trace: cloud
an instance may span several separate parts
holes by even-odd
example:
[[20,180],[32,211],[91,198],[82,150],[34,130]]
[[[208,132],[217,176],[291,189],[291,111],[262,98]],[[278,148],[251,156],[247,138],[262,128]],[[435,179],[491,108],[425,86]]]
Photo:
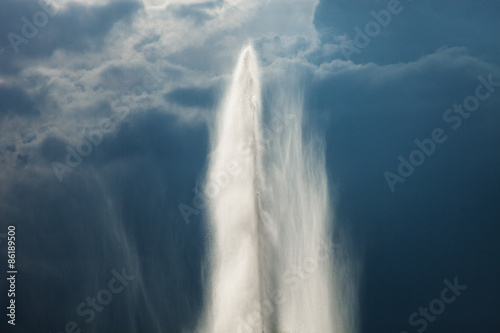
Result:
[[[47,7],[46,3],[42,6],[35,2],[29,1],[9,1],[2,2],[2,22],[0,26],[1,31],[7,31],[6,38],[2,40],[0,47],[3,51],[3,64],[0,68],[0,73],[8,74],[15,70],[19,71],[30,60],[39,60],[50,56],[57,50],[66,50],[72,52],[80,52],[97,51],[104,46],[107,35],[116,23],[121,21],[130,23],[132,17],[141,7],[139,3],[131,1],[112,2],[104,5],[88,6],[83,4],[71,3],[64,7],[57,10],[52,6]],[[34,23],[37,19],[40,23],[38,27]],[[37,12],[43,15],[37,16]]]
[[23,88],[17,87],[4,87],[0,86],[0,99],[2,103],[0,110],[0,117],[11,116],[35,116],[39,115],[39,110],[37,109],[37,105],[25,92]]
[[223,5],[223,1],[214,1],[210,2],[206,2],[193,4],[184,5],[186,4],[177,4],[169,6],[170,11],[178,18],[185,18],[193,21],[196,25],[200,25],[204,22],[214,18],[216,14],[215,10],[221,8]]
[[[314,38],[313,15],[316,2],[303,0],[290,7],[286,1],[265,2],[221,1],[184,3],[167,1],[163,7],[150,2],[114,1],[99,3],[84,1],[48,2],[56,12],[28,43],[19,45],[19,53],[15,55],[6,38],[1,46],[7,48],[2,56],[1,81],[10,83],[2,91],[16,98],[16,102],[7,102],[1,106],[0,115],[12,114],[37,116],[37,122],[23,123],[24,133],[32,133],[34,139],[27,143],[4,140],[6,145],[14,144],[24,154],[34,154],[34,148],[48,138],[55,137],[75,145],[82,136],[84,127],[92,127],[104,118],[112,115],[124,99],[135,100],[133,112],[154,108],[178,115],[186,121],[205,118],[205,109],[214,107],[221,94],[219,90],[227,79],[238,50],[249,38],[254,38],[270,60],[303,52],[311,46],[310,38]],[[7,1],[2,4],[5,21],[0,19],[2,30],[22,34],[22,16],[29,18],[42,9],[38,3]],[[19,129],[14,120],[6,119],[2,126],[10,138],[20,138]],[[275,10],[287,15],[271,16]],[[196,32],[186,38],[186,31]]]
[[173,102],[182,106],[192,107],[196,106],[201,107],[211,108],[215,107],[217,94],[215,92],[213,88],[177,88],[168,93],[164,95],[165,99]]
[[[465,47],[477,54],[486,52],[492,56],[500,54],[500,46],[494,42],[494,37],[498,32],[496,18],[500,10],[500,4],[489,1],[484,1],[479,3],[467,0],[457,2],[437,1],[399,1],[402,10],[398,15],[393,15],[387,27],[382,27],[380,33],[370,41],[368,46],[362,49],[360,53],[352,55],[352,60],[357,63],[363,63],[372,62],[382,64],[413,61],[443,46],[454,47]],[[316,11],[314,21],[322,43],[332,49],[329,57],[346,59],[339,46],[347,40],[351,40],[356,36],[355,27],[359,27],[363,32],[367,23],[375,20],[371,11],[378,12],[387,9],[388,1],[321,1]]]

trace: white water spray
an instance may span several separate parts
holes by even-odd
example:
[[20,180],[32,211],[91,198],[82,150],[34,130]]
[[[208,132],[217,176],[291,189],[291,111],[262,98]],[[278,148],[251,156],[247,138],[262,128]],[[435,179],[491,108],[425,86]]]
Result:
[[205,189],[209,201],[210,237],[210,281],[207,293],[206,309],[200,331],[211,333],[277,333],[352,333],[353,303],[352,291],[344,283],[346,270],[337,262],[336,247],[331,242],[331,215],[329,209],[328,187],[322,146],[304,145],[301,132],[302,102],[294,93],[282,90],[274,92],[272,109],[282,110],[281,114],[273,117],[274,125],[263,130],[261,92],[259,67],[254,48],[250,45],[244,48],[239,58],[226,99],[220,110],[212,140],[212,151]]

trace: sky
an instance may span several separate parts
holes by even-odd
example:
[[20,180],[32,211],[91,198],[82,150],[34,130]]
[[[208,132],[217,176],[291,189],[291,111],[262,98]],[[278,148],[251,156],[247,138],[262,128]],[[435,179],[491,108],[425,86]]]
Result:
[[[214,118],[242,46],[252,41],[261,61],[264,100],[273,93],[272,85],[293,80],[304,96],[304,132],[323,136],[332,204],[338,225],[349,236],[353,265],[359,268],[359,333],[464,332],[498,333],[500,329],[500,264],[500,154],[499,145],[500,101],[500,3],[492,0],[311,1],[259,0],[252,1],[148,0],[3,0],[0,4],[0,230],[1,269],[7,271],[8,226],[16,226],[16,325],[9,324],[4,313],[0,326],[4,332],[190,332],[195,326],[203,306],[204,257],[207,239],[205,213],[196,207],[196,192],[206,172],[210,133]],[[8,307],[10,284],[4,280],[0,285],[2,308]],[[92,307],[92,297],[103,301]]]

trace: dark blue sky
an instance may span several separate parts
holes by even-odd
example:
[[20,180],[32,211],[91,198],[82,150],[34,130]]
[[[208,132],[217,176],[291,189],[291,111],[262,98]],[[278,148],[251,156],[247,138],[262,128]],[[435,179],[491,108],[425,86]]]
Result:
[[[193,207],[194,190],[203,180],[207,161],[209,132],[239,50],[251,38],[262,62],[264,104],[277,82],[296,81],[304,94],[305,132],[323,135],[328,175],[337,222],[350,238],[354,262],[362,272],[359,284],[360,333],[415,332],[500,333],[500,294],[496,285],[500,278],[500,131],[500,45],[500,3],[492,0],[286,1],[254,1],[146,0],[142,1],[47,0],[42,2],[4,0],[0,6],[0,247],[4,264],[8,250],[4,237],[8,225],[16,225],[18,276],[16,327],[1,321],[2,332],[60,332],[73,320],[83,332],[187,332],[194,328],[202,306],[206,220],[198,209],[188,225],[178,208],[181,203]],[[92,308],[84,302],[110,287],[109,282],[124,270],[134,276],[94,318],[77,313]],[[8,306],[6,280],[0,284],[2,306]],[[431,306],[440,314],[427,317],[418,308]],[[446,282],[454,283],[468,287],[453,294]],[[452,302],[435,301],[456,295]]]

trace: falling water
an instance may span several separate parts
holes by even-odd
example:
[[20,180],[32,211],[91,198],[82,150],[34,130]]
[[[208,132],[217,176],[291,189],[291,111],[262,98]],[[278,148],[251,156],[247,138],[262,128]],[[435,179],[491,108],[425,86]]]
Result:
[[302,102],[296,93],[280,89],[274,90],[269,109],[283,110],[273,116],[269,126],[264,126],[259,67],[255,51],[251,45],[247,45],[241,52],[228,92],[218,115],[217,123],[212,139],[212,150],[204,192],[209,199],[208,212],[210,223],[210,274],[205,313],[200,331],[212,333],[276,333],[342,333],[353,332],[353,293],[345,283],[346,270],[338,255],[339,246],[332,244],[332,222],[322,144],[318,140],[305,144],[302,133]]

